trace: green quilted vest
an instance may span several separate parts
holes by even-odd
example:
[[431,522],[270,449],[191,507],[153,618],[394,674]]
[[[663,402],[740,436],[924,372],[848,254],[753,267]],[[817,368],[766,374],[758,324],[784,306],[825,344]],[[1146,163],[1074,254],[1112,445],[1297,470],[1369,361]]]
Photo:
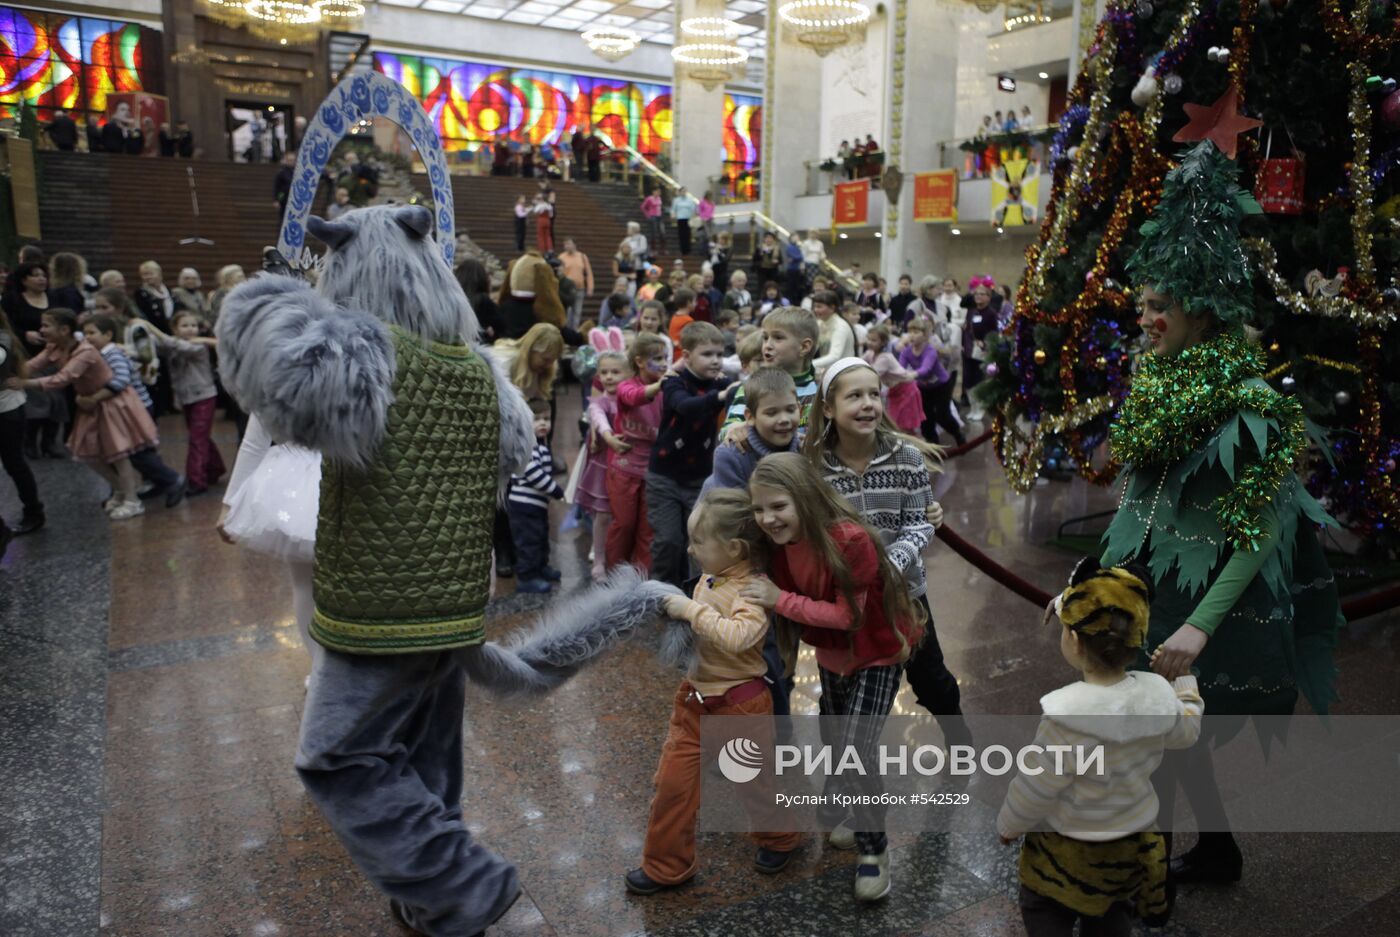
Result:
[[428,344],[394,327],[397,367],[385,438],[367,469],[355,469],[328,463],[323,465],[315,556],[313,638],[326,647],[355,654],[398,654],[452,648],[482,643],[484,610],[488,597],[498,473],[499,415],[496,388],[489,365],[466,345]]

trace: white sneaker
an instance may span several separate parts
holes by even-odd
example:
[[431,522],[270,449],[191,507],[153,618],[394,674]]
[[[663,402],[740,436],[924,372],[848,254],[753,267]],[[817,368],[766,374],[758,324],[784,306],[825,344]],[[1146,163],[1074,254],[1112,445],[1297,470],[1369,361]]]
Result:
[[138,496],[145,495],[154,490],[155,486],[153,482],[146,480],[138,487],[137,492]]
[[142,515],[146,512],[144,506],[139,500],[123,502],[114,508],[109,514],[110,519],[115,520],[123,520]]
[[[859,857],[854,887],[854,895],[857,901],[874,902],[884,899],[891,891],[891,879],[889,869],[889,854],[888,849],[879,855],[863,855]],[[875,874],[861,874],[861,872],[871,873],[873,868]]]
[[112,511],[123,503],[119,495],[114,493],[110,498],[103,502],[102,506],[104,511],[110,515]]
[[840,822],[830,833],[828,839],[829,845],[833,848],[847,851],[855,848],[856,842],[854,831],[848,820]]

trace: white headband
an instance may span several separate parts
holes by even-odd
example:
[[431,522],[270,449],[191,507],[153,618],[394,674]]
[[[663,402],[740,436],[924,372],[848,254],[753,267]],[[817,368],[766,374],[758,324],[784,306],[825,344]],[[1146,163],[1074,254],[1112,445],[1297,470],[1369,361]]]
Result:
[[848,369],[859,366],[870,368],[870,364],[860,357],[846,357],[837,360],[826,370],[822,379],[821,388],[822,397],[825,397],[834,379]]

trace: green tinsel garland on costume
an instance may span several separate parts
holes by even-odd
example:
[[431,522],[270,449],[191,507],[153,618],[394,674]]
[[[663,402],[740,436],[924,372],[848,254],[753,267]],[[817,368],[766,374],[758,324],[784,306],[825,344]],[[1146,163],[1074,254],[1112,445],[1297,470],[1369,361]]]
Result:
[[[1225,532],[1238,550],[1255,551],[1264,532],[1260,513],[1270,503],[1298,453],[1307,446],[1302,406],[1294,399],[1281,395],[1258,379],[1265,369],[1263,353],[1238,333],[1228,333],[1207,340],[1173,357],[1145,354],[1134,377],[1131,390],[1111,431],[1111,447],[1116,458],[1135,466],[1171,464],[1189,456],[1233,415],[1242,413],[1259,456],[1236,473],[1234,440],[1220,442],[1218,458],[1234,484],[1213,506]],[[1274,420],[1281,433],[1270,435],[1265,420]]]

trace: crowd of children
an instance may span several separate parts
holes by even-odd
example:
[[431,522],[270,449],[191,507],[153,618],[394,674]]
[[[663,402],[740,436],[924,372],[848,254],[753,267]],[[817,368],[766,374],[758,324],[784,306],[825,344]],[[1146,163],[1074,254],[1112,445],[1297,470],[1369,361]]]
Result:
[[[536,416],[537,449],[528,469],[515,478],[508,509],[520,590],[547,591],[558,576],[549,561],[548,502],[566,496],[591,519],[593,578],[627,563],[686,591],[666,604],[670,616],[691,625],[696,655],[675,696],[639,866],[623,877],[628,891],[649,896],[684,883],[697,872],[696,830],[701,791],[700,720],[703,715],[788,715],[799,646],[813,648],[821,684],[820,713],[844,717],[845,738],[823,740],[871,755],[902,682],[938,721],[948,745],[971,745],[956,680],[943,659],[922,558],[943,515],[930,486],[942,454],[929,440],[938,426],[962,442],[944,345],[950,319],[931,295],[909,305],[905,318],[868,316],[829,293],[813,295],[811,309],[774,302],[755,324],[732,315],[697,321],[694,290],[677,289],[672,316],[656,299],[590,335],[597,365],[586,406],[586,440],[566,492],[551,478],[549,397],[560,344],[549,326],[536,326],[545,342],[522,339],[512,359]],[[1121,745],[1139,767],[1117,781],[1151,817],[1125,817],[1125,836],[1085,836],[1073,822],[1055,826],[1055,798],[1041,779],[1019,779],[998,822],[1004,841],[1028,833],[1022,859],[1023,915],[1032,934],[1064,933],[1081,917],[1090,933],[1124,933],[1131,916],[1160,917],[1165,913],[1165,850],[1140,789],[1163,748],[1191,744],[1201,707],[1186,677],[1173,686],[1152,673],[1125,676],[1123,668],[1142,646],[1148,589],[1132,571],[1110,570],[1080,575],[1051,612],[1063,624],[1065,657],[1101,695],[1089,702],[1110,712],[1122,694],[1142,695],[1151,711],[1178,717],[1168,730]],[[885,818],[877,805],[821,815],[832,848],[856,851],[853,892],[858,901],[881,901],[892,889]],[[779,873],[803,840],[799,834],[764,824],[762,785],[736,792],[751,817],[757,871]],[[1052,890],[1036,885],[1035,869],[1069,861],[1095,900],[1083,901],[1072,886]],[[1131,880],[1108,882],[1096,871],[1099,860],[1133,862]],[[1044,732],[1057,732],[1049,701]],[[1031,832],[1042,819],[1061,832]]]

